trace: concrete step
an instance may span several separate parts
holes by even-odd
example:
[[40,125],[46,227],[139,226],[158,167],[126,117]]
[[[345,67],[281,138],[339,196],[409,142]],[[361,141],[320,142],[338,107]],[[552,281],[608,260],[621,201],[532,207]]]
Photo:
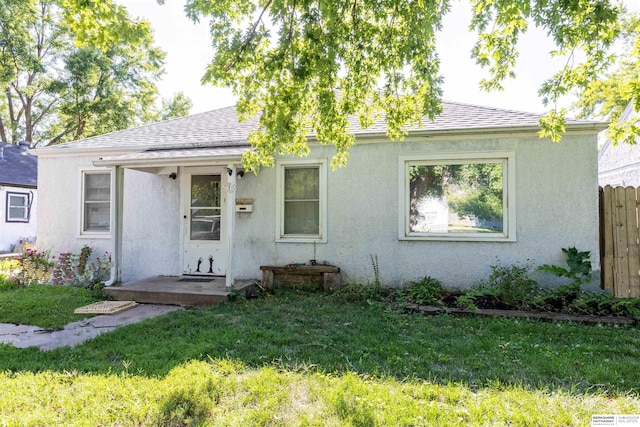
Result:
[[[156,276],[105,288],[104,292],[116,300],[121,301],[134,301],[140,303],[165,304],[171,305],[190,306],[213,305],[227,300],[231,292],[225,286],[225,277],[202,277],[198,278],[178,276]],[[254,280],[238,280],[234,286],[237,292],[251,292]]]
[[105,294],[118,301],[134,301],[140,303],[160,304],[184,306],[193,306],[212,305],[220,303],[228,299],[228,293],[211,294],[176,292],[158,291],[143,290],[123,289],[116,287],[110,287],[105,289]]

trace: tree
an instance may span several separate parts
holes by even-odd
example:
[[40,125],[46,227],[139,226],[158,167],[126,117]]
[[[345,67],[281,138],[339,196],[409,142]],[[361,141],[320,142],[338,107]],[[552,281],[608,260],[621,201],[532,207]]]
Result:
[[177,92],[172,99],[163,99],[161,111],[159,113],[157,119],[160,120],[167,120],[182,117],[188,115],[193,105],[191,99],[186,96],[183,92]]
[[[272,164],[275,153],[302,155],[308,153],[307,138],[313,132],[322,144],[335,144],[337,151],[331,163],[335,167],[345,165],[354,139],[350,133],[347,117],[356,116],[363,127],[369,126],[376,115],[384,114],[390,139],[399,139],[406,135],[406,124],[420,123],[421,117],[434,118],[441,110],[441,78],[435,42],[444,15],[448,12],[450,0],[359,0],[339,1],[305,0],[187,0],[185,9],[190,19],[210,18],[212,39],[216,52],[202,80],[231,88],[238,99],[237,110],[243,118],[260,113],[261,130],[251,133],[248,139],[257,150],[245,154],[245,165],[253,171]],[[488,69],[491,76],[480,83],[486,90],[499,90],[503,81],[511,76],[518,56],[517,42],[530,26],[541,27],[554,41],[558,49],[554,54],[567,56],[569,60],[567,67],[547,80],[539,92],[547,105],[554,106],[556,100],[574,90],[582,90],[610,67],[614,59],[609,53],[619,33],[618,21],[624,10],[607,0],[470,0],[474,11],[470,29],[478,31],[478,41],[472,53],[479,64]],[[542,135],[558,141],[564,131],[564,110],[552,111],[541,121]],[[579,65],[573,65],[577,57],[585,58]]]
[[[25,0],[9,0],[0,6],[0,51],[0,83],[4,95],[0,101],[0,139],[14,143],[22,139],[41,145],[53,144],[127,128],[159,119],[164,113],[155,107],[157,92],[155,84],[163,72],[164,52],[155,47],[150,27],[147,21],[133,21],[128,16],[125,9],[109,1]],[[188,101],[182,96],[176,100],[176,105],[166,107],[169,114],[183,114],[188,111]]]
[[640,15],[630,15],[621,20],[622,44],[620,49],[623,53],[621,58],[611,70],[607,72],[599,79],[590,83],[582,93],[576,105],[581,117],[598,117],[612,121],[607,134],[615,143],[622,142],[633,144],[637,143],[637,138],[640,133],[640,127],[633,116],[621,121],[621,116],[629,103],[633,103],[636,112],[640,112]]

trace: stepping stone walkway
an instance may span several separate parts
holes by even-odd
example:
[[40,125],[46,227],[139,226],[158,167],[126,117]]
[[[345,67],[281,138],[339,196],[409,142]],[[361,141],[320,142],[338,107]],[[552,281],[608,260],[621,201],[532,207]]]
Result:
[[37,347],[42,351],[50,350],[61,347],[78,345],[101,334],[112,331],[118,327],[139,322],[146,319],[163,315],[181,309],[181,307],[176,306],[149,304],[140,304],[130,309],[114,314],[97,316],[68,324],[63,329],[54,331],[35,326],[10,324],[0,324],[0,343],[10,344],[17,348]]

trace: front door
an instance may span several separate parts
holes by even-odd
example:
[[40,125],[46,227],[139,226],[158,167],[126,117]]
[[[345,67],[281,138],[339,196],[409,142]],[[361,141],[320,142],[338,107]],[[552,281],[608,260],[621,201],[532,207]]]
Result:
[[226,180],[226,175],[221,168],[185,168],[183,185],[182,189],[184,230],[183,253],[183,274],[194,275],[225,275],[226,257],[224,242],[226,230],[225,209],[227,192],[222,190]]

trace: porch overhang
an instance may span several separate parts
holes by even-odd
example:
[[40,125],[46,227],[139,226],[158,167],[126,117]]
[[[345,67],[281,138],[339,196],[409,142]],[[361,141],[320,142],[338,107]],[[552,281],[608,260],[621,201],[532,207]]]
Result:
[[93,161],[94,166],[99,167],[120,167],[152,173],[160,174],[167,170],[168,167],[183,166],[198,166],[222,164],[239,164],[243,154],[252,148],[247,145],[240,146],[210,147],[205,148],[154,149],[113,156],[102,157]]
[[233,270],[235,223],[236,178],[243,154],[252,148],[247,145],[234,145],[230,146],[204,147],[173,147],[169,149],[152,149],[111,156],[105,156],[93,161],[94,167],[108,167],[112,169],[111,193],[111,228],[113,236],[111,277],[106,285],[110,286],[120,282],[120,267],[122,263],[122,248],[124,188],[124,170],[128,169],[161,175],[167,174],[174,179],[179,167],[206,166],[224,166],[228,175],[226,189],[227,193],[226,214],[228,221],[228,229],[225,240],[227,254],[225,283],[228,290],[232,289],[235,279]]

